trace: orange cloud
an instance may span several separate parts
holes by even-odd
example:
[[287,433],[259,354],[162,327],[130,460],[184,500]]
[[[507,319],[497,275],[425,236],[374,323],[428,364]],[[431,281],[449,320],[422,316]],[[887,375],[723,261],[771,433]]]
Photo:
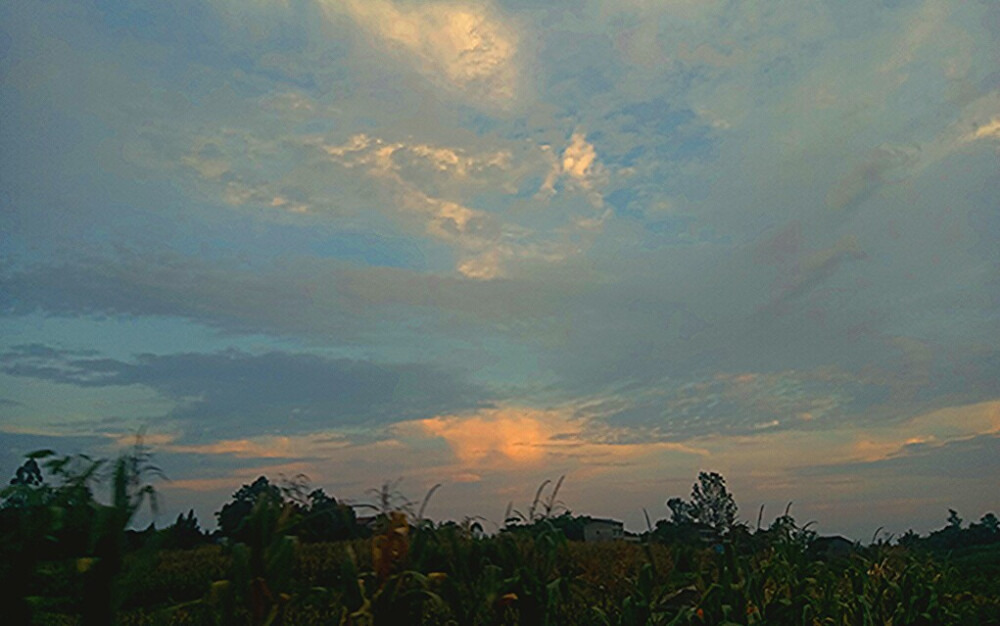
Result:
[[335,437],[327,437],[320,443],[316,443],[316,435],[291,437],[285,436],[269,436],[246,439],[221,440],[210,444],[194,445],[166,445],[163,449],[173,452],[224,455],[230,455],[240,458],[294,458],[316,453],[321,450],[345,447],[347,443]]
[[708,455],[706,450],[680,443],[666,442],[632,443],[607,443],[615,437],[604,438],[605,432],[589,432],[587,420],[575,419],[571,408],[544,410],[522,407],[503,407],[466,415],[441,416],[400,425],[398,431],[404,441],[409,437],[437,437],[443,439],[453,451],[457,460],[457,467],[451,470],[454,475],[477,474],[484,469],[509,471],[558,465],[572,470],[577,476],[601,474],[626,465],[661,461],[663,452],[679,452],[685,455]]
[[520,464],[538,463],[545,455],[544,445],[556,434],[559,423],[564,420],[555,413],[525,409],[501,409],[484,412],[472,417],[447,416],[421,420],[418,425],[429,435],[443,438],[453,450],[460,461],[469,464],[487,462],[498,457]]

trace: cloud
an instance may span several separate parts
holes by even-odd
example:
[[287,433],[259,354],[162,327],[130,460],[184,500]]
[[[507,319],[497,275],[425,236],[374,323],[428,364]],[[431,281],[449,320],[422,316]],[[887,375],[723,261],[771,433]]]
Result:
[[1000,117],[993,119],[977,128],[966,136],[966,141],[973,141],[990,138],[995,139],[1000,139]]
[[[95,7],[54,0],[33,11],[2,10],[4,155],[0,216],[7,262],[0,276],[3,337],[97,350],[93,354],[8,349],[4,413],[18,425],[121,433],[133,422],[84,422],[93,415],[154,414],[180,423],[247,420],[251,433],[221,431],[163,445],[197,447],[173,454],[184,463],[306,463],[321,475],[382,476],[405,470],[435,483],[446,475],[477,481],[492,500],[504,478],[519,487],[552,468],[612,467],[629,445],[637,454],[587,487],[603,505],[632,486],[696,471],[701,457],[666,445],[697,445],[762,489],[797,486],[774,450],[804,462],[873,462],[952,439],[930,428],[880,432],[920,413],[997,398],[996,149],[998,105],[993,45],[998,10],[981,2],[641,1],[575,3],[571,8],[528,2],[342,0],[281,2],[217,0],[190,8],[107,2]],[[370,390],[387,389],[395,376],[423,386],[425,380],[400,364],[426,364],[433,390],[397,423],[391,409],[359,391],[341,401],[324,395],[308,370]],[[367,420],[368,447],[278,393],[262,374],[247,375],[257,386],[225,378],[254,365],[299,380],[303,405]],[[350,440],[326,466],[311,458],[324,450],[307,442],[312,431]],[[170,355],[176,365],[226,382],[211,390],[165,371]],[[838,502],[859,502],[865,486],[836,474]],[[343,357],[305,361],[294,343]],[[294,432],[272,434],[265,412]],[[495,448],[482,442],[492,432],[502,433]],[[497,477],[471,466],[495,465]]]
[[578,478],[606,473],[614,468],[645,463],[664,452],[697,457],[709,454],[706,450],[682,443],[658,441],[615,441],[608,427],[601,425],[590,426],[587,421],[574,417],[572,407],[541,409],[524,406],[506,405],[462,414],[445,414],[422,420],[401,423],[392,427],[398,441],[417,446],[422,439],[438,439],[444,441],[452,452],[454,460],[443,464],[442,470],[452,475],[465,476],[490,472],[522,472],[557,467],[562,471],[572,471]]
[[[463,249],[475,252],[495,247],[501,236],[501,226],[494,217],[483,211],[473,209],[451,200],[430,196],[422,190],[428,176],[444,176],[462,181],[468,179],[471,173],[479,174],[488,169],[507,169],[511,154],[501,151],[481,156],[468,156],[460,150],[423,144],[388,143],[359,133],[343,145],[327,145],[323,147],[325,152],[348,168],[365,167],[370,175],[395,186],[396,206],[419,217],[427,233],[435,238],[452,243]],[[430,172],[422,171],[429,166]]]
[[828,192],[826,198],[827,206],[833,209],[854,209],[877,193],[879,189],[885,185],[900,181],[907,172],[907,168],[916,163],[917,153],[914,149],[894,146],[886,146],[875,149],[862,163],[857,165],[847,174],[833,185]]
[[[887,477],[905,476],[914,477],[926,476],[931,477],[982,481],[983,477],[1000,471],[998,459],[1000,452],[1000,435],[990,434],[942,443],[917,439],[908,440],[899,450],[889,457],[866,462],[841,466],[835,469],[837,473],[852,473],[862,474],[871,478],[878,476]],[[824,468],[826,472],[834,471],[830,468]]]
[[192,502],[192,496],[197,503],[199,494],[211,494],[216,497],[214,506],[220,506],[225,503],[224,494],[236,490],[239,484],[251,484],[258,476],[268,476],[272,479],[305,475],[311,466],[303,462],[291,462],[267,463],[258,458],[252,467],[240,466],[226,467],[225,475],[212,477],[184,478],[169,481],[160,487],[169,497],[177,493],[177,499],[188,505]]
[[4,427],[0,429],[0,470],[4,473],[0,476],[6,485],[6,478],[2,477],[14,473],[15,469],[23,463],[26,455],[37,450],[50,449],[62,454],[70,454],[85,450],[106,450],[110,448],[106,439],[96,434],[85,435],[50,432],[20,432],[16,429],[11,429]]
[[977,478],[994,474],[989,468],[996,463],[996,453],[1000,446],[1000,402],[992,401],[979,404],[947,408],[917,416],[890,427],[879,427],[855,436],[846,459],[840,463],[811,465],[803,472],[808,475],[853,474],[896,476],[925,476]]
[[474,323],[477,335],[497,326],[548,318],[558,313],[560,299],[579,292],[579,284],[552,280],[542,289],[538,278],[481,282],[399,268],[360,266],[335,260],[293,256],[266,268],[243,265],[228,257],[209,262],[199,258],[175,254],[142,252],[103,257],[76,258],[64,264],[34,266],[8,271],[2,278],[0,308],[11,316],[38,313],[62,316],[172,316],[237,333],[303,334],[346,345],[359,344],[374,335],[399,337],[406,334],[397,321],[415,310],[438,312],[431,319],[409,318],[415,336],[424,337],[443,323],[453,333]]
[[601,195],[594,187],[607,182],[607,172],[598,160],[594,145],[588,142],[584,133],[578,131],[573,133],[569,144],[564,150],[561,157],[557,159],[553,158],[551,168],[539,191],[540,196],[553,196],[556,192],[556,186],[560,179],[568,180],[567,185],[571,187],[576,186],[587,192],[590,200],[595,206],[599,207],[603,205],[603,199]]
[[343,10],[371,35],[377,46],[396,52],[399,60],[413,65],[415,69],[437,85],[466,96],[484,106],[507,106],[518,97],[517,39],[514,28],[487,5],[439,1],[416,4],[402,4],[387,0],[347,0],[339,4],[327,0],[324,5],[332,14]]
[[[986,504],[976,494],[989,487],[996,451],[1000,402],[995,399],[979,404],[953,406],[897,421],[880,420],[860,429],[854,423],[834,421],[812,428],[793,430],[763,430],[748,435],[713,435],[690,442],[709,451],[705,461],[730,479],[731,488],[743,504],[750,502],[753,509],[765,502],[769,511],[781,510],[790,499],[794,500],[797,519],[819,519],[823,528],[840,527],[842,532],[869,534],[882,523],[908,524],[925,532],[943,519],[947,506],[969,510]],[[906,527],[891,528],[891,532],[903,531]],[[905,512],[894,518],[895,509]]]
[[[776,470],[816,475],[852,474],[864,466],[894,463],[898,459],[935,450],[945,454],[971,442],[982,442],[1000,435],[1000,401],[995,399],[985,402],[947,407],[892,422],[882,422],[859,429],[853,425],[834,421],[795,431],[770,431],[744,436],[713,435],[695,440],[694,445],[704,446],[714,454],[722,456],[733,455],[733,463],[764,466],[763,457],[778,449],[783,451],[781,461],[770,466]],[[765,446],[749,446],[765,441],[769,443]]]
[[924,2],[923,6],[913,12],[904,22],[902,26],[902,31],[895,40],[894,51],[888,60],[878,67],[879,72],[885,74],[896,72],[908,66],[918,55],[922,47],[935,38],[947,23],[952,9],[947,3],[937,2]]
[[[378,364],[370,362],[273,351],[255,355],[235,350],[205,354],[138,355],[132,362],[106,358],[58,353],[34,355],[42,347],[28,346],[0,354],[0,371],[7,375],[85,387],[113,387],[139,385],[152,388],[175,403],[175,407],[166,417],[166,423],[177,424],[189,441],[224,441],[234,428],[247,435],[306,433],[331,427],[410,420],[451,410],[481,406],[489,402],[490,392],[464,380],[461,376],[427,364]],[[231,442],[229,452],[239,452],[238,446]]]
[[252,438],[232,439],[224,439],[209,443],[193,445],[176,444],[171,436],[158,443],[151,441],[147,443],[168,454],[215,455],[230,456],[241,459],[301,459],[324,454],[333,454],[350,444],[346,439],[337,435],[327,435],[322,432],[311,432],[307,435],[293,436],[261,436]]
[[807,256],[795,265],[790,276],[781,280],[770,306],[775,306],[794,298],[801,296],[831,277],[841,265],[848,261],[864,259],[865,255],[861,248],[857,237],[852,235],[845,235],[832,246],[815,252]]
[[427,435],[444,438],[461,462],[470,466],[483,467],[498,461],[514,463],[539,463],[545,456],[543,447],[556,433],[559,424],[554,422],[552,415],[543,412],[509,409],[488,412],[466,417],[435,417],[420,421],[418,425]]
[[856,396],[864,393],[863,385],[846,374],[828,370],[808,371],[720,373],[704,377],[689,376],[644,382],[640,385],[626,386],[619,392],[596,396],[579,403],[576,414],[587,419],[588,423],[606,425],[615,429],[602,435],[620,437],[620,442],[665,441],[691,442],[707,436],[734,436],[751,433],[764,428],[798,429],[815,427],[815,423],[833,422],[846,416]]
[[593,145],[587,142],[583,133],[576,132],[571,138],[570,145],[564,150],[562,161],[562,171],[580,182],[584,187],[589,187],[591,178],[598,168],[596,152]]
[[496,150],[473,153],[461,148],[418,142],[392,142],[360,132],[341,145],[325,144],[320,145],[326,154],[349,168],[364,166],[373,174],[380,176],[396,175],[401,179],[435,176],[445,180],[463,183],[485,178],[492,172],[510,169],[512,155],[509,150]]
[[[220,258],[211,263],[180,255],[129,254],[50,267],[41,266],[8,273],[3,282],[4,308],[8,314],[30,315],[142,317],[169,316],[240,334],[260,332],[342,346],[366,346],[365,350],[397,361],[436,363],[477,373],[521,371],[529,363],[529,374],[515,376],[518,385],[557,385],[562,399],[635,391],[633,407],[621,411],[621,425],[656,425],[686,433],[745,426],[777,420],[789,425],[788,415],[760,413],[722,404],[691,422],[696,412],[665,422],[664,395],[679,385],[709,379],[715,373],[779,373],[794,368],[806,372],[829,365],[866,375],[839,380],[845,398],[857,397],[843,418],[859,419],[889,393],[897,407],[879,407],[879,416],[915,410],[940,397],[982,399],[999,364],[986,353],[972,359],[959,342],[924,338],[933,353],[931,363],[910,368],[910,357],[893,348],[906,333],[886,327],[885,314],[855,300],[855,279],[846,268],[859,251],[849,236],[815,252],[803,243],[786,264],[763,266],[750,260],[758,252],[752,247],[721,265],[711,250],[644,259],[651,265],[605,266],[618,281],[591,280],[574,265],[562,272],[538,271],[530,279],[513,277],[496,281],[476,281],[397,268],[360,267],[342,262],[290,257],[261,269]],[[767,303],[784,293],[779,316]],[[821,281],[837,279],[831,289],[815,289]],[[828,395],[807,385],[804,394]],[[947,316],[957,312],[949,303]]]
[[[380,208],[405,221],[409,220],[422,226],[425,234],[454,247],[458,253],[456,268],[466,278],[485,280],[508,276],[518,264],[557,263],[581,253],[599,229],[602,221],[571,215],[565,224],[538,229],[531,213],[524,213],[518,222],[510,211],[477,209],[466,205],[462,199],[498,187],[508,204],[514,201],[521,181],[526,178],[532,165],[546,149],[518,148],[522,163],[513,163],[511,150],[496,150],[476,154],[457,148],[412,142],[391,142],[359,133],[341,145],[321,144],[323,152],[347,169],[364,169],[372,179],[379,182],[393,201]],[[552,184],[566,166],[568,176],[580,188],[588,192],[595,205],[601,205],[600,196],[590,186],[603,175],[591,145],[575,134],[574,141],[567,149],[562,163],[554,164],[558,171],[549,174]],[[548,179],[543,185],[543,190],[551,186]]]
[[[3,279],[5,296],[2,304],[7,313],[24,314],[40,311],[55,315],[176,316],[233,329],[273,328],[283,317],[286,328],[299,326],[313,301],[307,284],[295,277],[291,283],[278,279],[264,289],[264,283],[271,283],[267,275],[218,265],[214,269],[195,259],[168,255],[155,258],[143,255],[124,254],[113,260],[98,258],[75,259],[72,263],[52,266],[38,266],[7,274]],[[338,324],[338,315],[333,311],[326,311],[328,331]],[[353,324],[340,316],[343,331],[349,332]]]

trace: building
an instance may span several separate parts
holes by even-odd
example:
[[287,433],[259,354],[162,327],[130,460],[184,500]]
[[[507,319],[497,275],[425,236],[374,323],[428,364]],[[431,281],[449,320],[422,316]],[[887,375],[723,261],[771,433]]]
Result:
[[597,542],[619,540],[624,539],[624,529],[623,522],[610,519],[595,518],[588,521],[584,528],[584,542]]
[[853,542],[841,536],[822,536],[814,539],[809,548],[812,556],[827,559],[834,559],[847,557],[857,549],[857,545]]

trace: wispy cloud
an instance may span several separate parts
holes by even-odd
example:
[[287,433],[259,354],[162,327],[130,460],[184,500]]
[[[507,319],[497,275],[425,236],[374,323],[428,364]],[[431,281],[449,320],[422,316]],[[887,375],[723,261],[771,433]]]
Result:
[[855,208],[878,191],[880,187],[894,181],[899,182],[906,173],[906,168],[913,165],[916,160],[915,150],[898,147],[879,147],[865,161],[854,166],[852,170],[830,188],[826,200],[828,207],[835,209],[846,209]]

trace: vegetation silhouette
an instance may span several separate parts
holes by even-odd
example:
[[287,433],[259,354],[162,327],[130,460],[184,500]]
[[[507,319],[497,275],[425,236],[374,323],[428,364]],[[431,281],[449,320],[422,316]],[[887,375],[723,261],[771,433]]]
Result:
[[[761,508],[755,529],[739,519],[735,501],[720,473],[700,472],[688,498],[669,497],[661,520],[647,519],[647,531],[604,543],[585,543],[587,525],[609,522],[574,513],[557,497],[566,477],[541,482],[526,510],[509,505],[502,524],[486,534],[481,518],[434,522],[423,515],[431,498],[442,486],[431,487],[419,505],[401,492],[399,479],[370,491],[373,502],[352,505],[339,501],[301,476],[274,482],[263,476],[239,488],[216,514],[218,529],[206,534],[191,509],[166,528],[130,529],[140,506],[157,504],[151,480],[162,476],[141,441],[112,461],[43,450],[29,455],[0,495],[0,577],[7,623],[126,624],[476,624],[596,624],[617,626],[687,624],[1000,624],[1000,523],[992,512],[966,526],[957,511],[950,511],[945,527],[923,537],[911,531],[895,540],[878,532],[868,546],[837,537],[819,537],[809,524],[798,524],[789,507],[765,528]],[[106,505],[95,499],[98,485],[110,487]]]

